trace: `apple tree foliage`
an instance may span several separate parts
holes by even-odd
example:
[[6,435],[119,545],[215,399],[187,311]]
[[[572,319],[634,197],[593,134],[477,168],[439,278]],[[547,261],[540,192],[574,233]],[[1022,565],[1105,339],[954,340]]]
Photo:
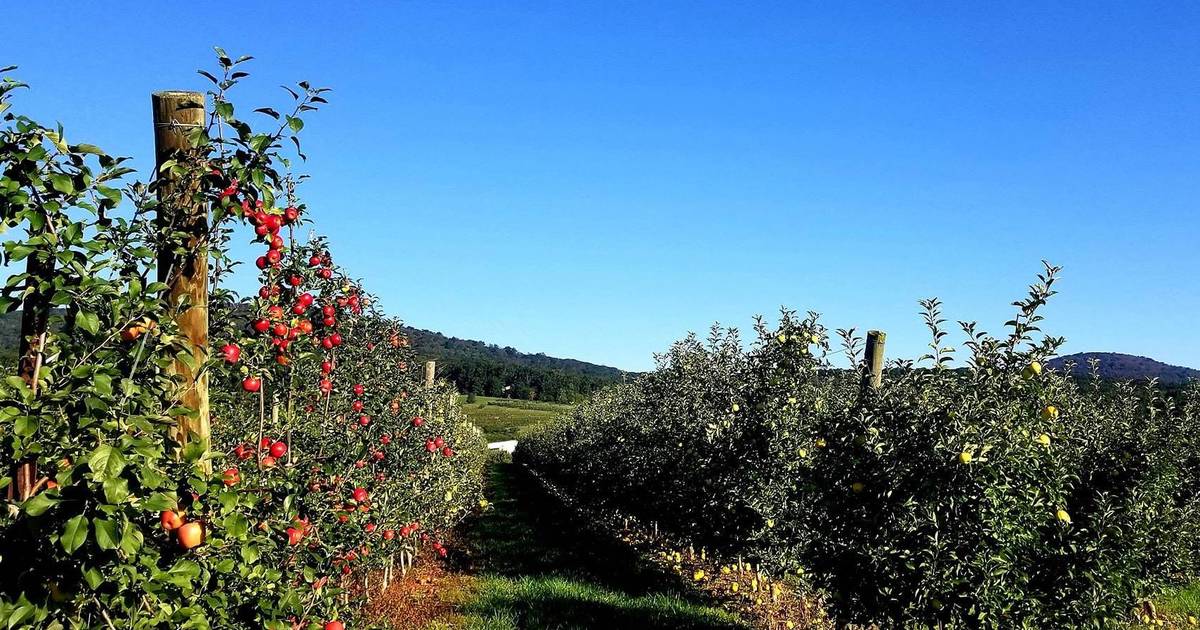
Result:
[[[637,381],[603,393],[519,444],[517,455],[586,502],[656,521],[679,537],[764,562],[779,572],[797,573],[828,594],[836,615],[848,621],[899,627],[1109,627],[1127,619],[1132,608],[1168,583],[1195,577],[1200,566],[1200,394],[1196,386],[1176,397],[1165,396],[1151,383],[1103,387],[1039,368],[1063,342],[1059,337],[1040,337],[1041,308],[1052,295],[1058,269],[1047,266],[999,338],[963,322],[962,366],[956,368],[937,300],[922,302],[933,342],[922,362],[897,361],[888,366],[880,390],[862,387],[859,371],[833,368],[831,336],[813,313],[803,318],[785,310],[776,328],[759,321],[755,343],[746,351],[735,331],[714,330],[707,343],[689,336],[660,357],[658,368]],[[837,331],[852,366],[861,363],[859,338],[851,331]]]
[[[211,83],[212,116],[191,138],[194,148],[175,155],[148,184],[127,181],[126,161],[8,110],[23,85],[0,72],[0,206],[6,279],[0,305],[6,313],[31,303],[44,303],[50,322],[33,378],[9,371],[0,386],[0,490],[10,492],[0,511],[0,623],[11,628],[308,628],[356,618],[348,589],[370,573],[433,541],[478,502],[484,445],[443,382],[427,387],[396,320],[386,316],[363,286],[334,264],[331,244],[312,234],[308,211],[296,193],[303,178],[291,173],[305,116],[324,103],[326,90],[303,83],[286,88],[292,100],[286,113],[262,107],[250,115],[267,123],[263,132],[241,118],[228,94],[246,75],[242,64],[218,49],[219,73],[201,72]],[[182,228],[155,222],[157,212],[200,202],[211,210],[205,234],[212,295],[208,304],[171,303],[155,269],[158,250],[167,246],[191,254]],[[175,361],[189,362],[209,377],[212,435],[209,443],[193,435],[181,443],[177,428],[197,411],[183,407]],[[222,284],[241,262],[229,254],[238,238],[262,248],[258,294],[241,297]],[[197,365],[176,323],[176,313],[206,306],[209,311],[209,357]],[[36,464],[36,487],[28,498],[13,494],[17,462]],[[202,526],[203,538],[195,542],[164,526],[169,516]]]

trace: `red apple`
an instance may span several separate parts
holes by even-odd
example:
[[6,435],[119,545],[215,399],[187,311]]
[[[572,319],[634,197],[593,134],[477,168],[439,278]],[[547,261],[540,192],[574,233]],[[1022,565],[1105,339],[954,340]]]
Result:
[[240,482],[240,472],[237,467],[231,467],[223,471],[222,480],[225,486],[230,487]]
[[180,515],[176,512],[172,510],[166,510],[161,512],[160,517],[161,524],[164,530],[172,531],[177,529],[183,525],[183,521]]
[[203,524],[197,521],[194,521],[183,524],[175,530],[176,532],[179,544],[185,549],[192,549],[202,544],[205,535]]

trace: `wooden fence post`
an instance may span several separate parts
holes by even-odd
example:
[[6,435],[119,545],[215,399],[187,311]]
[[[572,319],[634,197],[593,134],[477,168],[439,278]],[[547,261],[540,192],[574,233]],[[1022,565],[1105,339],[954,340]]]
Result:
[[[158,279],[168,284],[169,303],[184,336],[188,339],[196,369],[181,361],[176,361],[174,368],[183,379],[182,404],[196,412],[195,417],[180,417],[176,436],[183,445],[196,440],[208,448],[210,433],[208,374],[201,370],[208,353],[208,241],[209,219],[206,203],[194,199],[190,188],[194,183],[174,181],[169,173],[158,170],[167,160],[177,159],[182,152],[193,148],[188,136],[205,125],[205,95],[199,92],[165,91],[152,94],[153,115],[159,199],[161,203],[156,217],[159,230],[186,234],[184,243],[169,241],[162,244],[158,253]],[[180,312],[180,302],[185,299],[187,303]],[[182,246],[183,254],[176,252]],[[180,184],[188,188],[179,189]]]
[[867,335],[865,359],[865,365],[866,369],[863,375],[862,390],[880,388],[882,383],[882,373],[884,361],[884,352],[886,336],[886,332],[875,330],[870,330]]
[[[21,328],[19,344],[19,358],[18,375],[28,385],[35,396],[38,392],[38,380],[44,356],[43,351],[46,340],[51,309],[51,294],[38,288],[41,282],[50,280],[54,272],[55,260],[53,256],[42,257],[36,252],[28,257],[27,268],[29,278],[26,283],[27,291],[22,303]],[[7,496],[11,500],[24,501],[31,497],[39,485],[36,458],[26,458],[15,464],[12,484],[8,488]],[[43,233],[53,233],[52,223],[47,219]]]
[[435,361],[427,361],[425,364],[424,383],[426,387],[432,387],[435,379],[436,363]]

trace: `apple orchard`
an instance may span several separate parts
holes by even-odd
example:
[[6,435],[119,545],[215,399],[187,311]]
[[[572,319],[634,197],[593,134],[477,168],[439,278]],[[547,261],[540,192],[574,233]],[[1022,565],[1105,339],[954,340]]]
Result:
[[[480,502],[483,446],[479,432],[465,420],[447,383],[424,383],[399,321],[384,314],[370,292],[335,263],[336,246],[313,232],[310,210],[299,195],[303,118],[325,103],[326,90],[302,83],[288,90],[286,113],[265,106],[242,118],[230,97],[248,57],[234,60],[218,49],[219,73],[200,72],[212,83],[205,98],[175,99],[167,116],[197,121],[169,125],[179,145],[159,152],[159,168],[147,182],[135,181],[126,161],[10,110],[23,86],[5,70],[0,88],[0,177],[7,281],[0,302],[5,312],[22,310],[21,361],[0,384],[0,456],[7,509],[0,515],[0,619],[9,627],[230,628],[352,628],[358,620],[349,589],[372,588],[423,554],[447,554],[440,536]],[[225,286],[239,266],[258,272],[259,290],[247,297]],[[230,258],[230,245],[248,240],[261,252],[252,262]]]

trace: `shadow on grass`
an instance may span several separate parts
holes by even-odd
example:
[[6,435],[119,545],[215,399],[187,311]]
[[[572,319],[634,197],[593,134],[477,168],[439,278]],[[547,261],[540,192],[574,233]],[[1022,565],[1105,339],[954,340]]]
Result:
[[600,588],[587,582],[561,577],[531,577],[517,578],[491,577],[480,581],[476,598],[464,605],[460,611],[464,616],[463,627],[480,630],[605,628],[610,629],[681,630],[740,630],[746,628],[733,617],[723,611],[692,603],[668,594],[652,594],[636,597]]
[[514,463],[496,462],[489,466],[487,496],[492,508],[463,527],[460,539],[471,553],[458,559],[481,576],[471,597],[458,607],[465,619],[453,627],[495,630],[515,628],[599,628],[729,630],[747,627],[727,612],[704,605],[683,591],[677,576],[665,573],[640,559],[632,549],[606,535],[595,535],[588,524],[543,491],[539,483]]

